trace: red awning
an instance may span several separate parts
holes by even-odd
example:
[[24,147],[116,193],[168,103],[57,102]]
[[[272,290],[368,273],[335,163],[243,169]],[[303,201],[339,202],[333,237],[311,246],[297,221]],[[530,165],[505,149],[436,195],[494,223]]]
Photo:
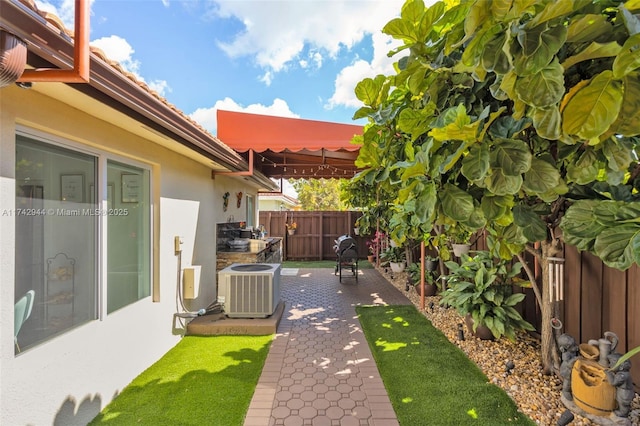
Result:
[[238,152],[244,152],[252,149],[257,152],[271,151],[276,152],[288,151],[295,152],[303,150],[312,151],[331,150],[358,151],[360,146],[351,143],[352,138],[356,135],[362,135],[363,126],[327,122],[311,120],[262,115],[228,111],[217,110],[217,136],[224,143]]
[[249,160],[249,149],[257,153],[253,165],[255,169],[271,178],[351,178],[358,170],[354,163],[358,155],[360,145],[350,143],[355,135],[362,135],[363,126],[272,116],[217,110],[218,139]]

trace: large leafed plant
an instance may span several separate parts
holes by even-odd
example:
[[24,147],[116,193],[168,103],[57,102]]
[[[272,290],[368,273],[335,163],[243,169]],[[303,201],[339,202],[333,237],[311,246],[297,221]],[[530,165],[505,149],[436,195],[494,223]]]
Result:
[[[382,31],[403,43],[389,55],[397,55],[396,74],[363,79],[354,90],[364,106],[355,113],[355,118],[369,118],[357,164],[365,169],[354,179],[394,187],[397,194],[389,223],[392,235],[398,240],[454,225],[485,231],[490,250],[504,259],[517,255],[522,263],[524,249],[536,256],[543,268],[542,288],[533,287],[542,311],[542,362],[547,373],[552,370],[553,343],[551,325],[553,306],[543,294],[548,294],[547,258],[558,255],[563,241],[594,253],[608,265],[623,270],[640,261],[640,168],[638,160],[640,125],[640,18],[640,0],[477,0],[438,2],[427,8],[421,0],[407,0],[399,16],[386,24]],[[531,269],[524,265],[533,284]]]

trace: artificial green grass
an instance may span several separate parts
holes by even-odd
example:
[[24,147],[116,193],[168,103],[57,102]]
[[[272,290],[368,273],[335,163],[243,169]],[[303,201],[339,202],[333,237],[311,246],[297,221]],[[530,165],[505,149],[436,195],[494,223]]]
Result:
[[356,307],[363,329],[400,424],[409,426],[416,425],[536,425],[528,417],[517,411],[516,405],[502,389],[490,383],[482,372],[458,347],[454,345],[413,306],[413,305],[399,306],[378,306]]
[[187,336],[159,360],[136,378],[92,421],[89,425],[216,425],[225,426],[242,425],[267,355],[273,336],[213,336],[209,337]]
[[[282,263],[282,268],[330,268],[334,269],[336,264],[335,260],[309,261],[291,261],[287,260]],[[358,269],[371,269],[374,267],[366,260],[358,260]]]

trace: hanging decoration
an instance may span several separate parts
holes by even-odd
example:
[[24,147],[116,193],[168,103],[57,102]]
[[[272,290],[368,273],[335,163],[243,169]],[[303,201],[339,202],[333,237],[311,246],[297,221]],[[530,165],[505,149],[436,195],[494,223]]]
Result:
[[242,199],[243,195],[243,192],[238,192],[237,194],[236,192],[237,202],[237,208],[240,208],[241,206]]
[[564,258],[550,257],[546,260],[548,260],[549,295],[549,302],[560,301],[564,299]]
[[230,193],[229,192],[225,192],[225,193],[223,196],[223,211],[227,212],[228,206]]

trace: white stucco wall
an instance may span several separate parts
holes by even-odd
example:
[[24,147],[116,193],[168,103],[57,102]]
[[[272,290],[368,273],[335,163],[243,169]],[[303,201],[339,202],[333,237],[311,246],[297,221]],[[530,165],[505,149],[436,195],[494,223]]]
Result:
[[[189,309],[196,310],[214,301],[216,296],[215,252],[216,222],[226,222],[231,214],[235,220],[246,220],[245,205],[237,208],[233,194],[240,191],[251,194],[257,193],[242,179],[219,177],[212,181],[210,168],[125,131],[113,125],[36,92],[7,87],[0,91],[0,210],[13,209],[15,197],[15,132],[17,123],[80,144],[92,144],[95,149],[108,150],[151,166],[155,225],[153,246],[156,251],[154,266],[157,282],[155,294],[94,321],[85,324],[15,356],[13,337],[14,273],[15,223],[12,216],[0,216],[0,425],[86,424],[133,379],[179,341],[181,329],[175,323],[178,258],[174,251],[174,236],[180,236],[184,239],[182,265],[202,265],[200,297],[186,303]],[[222,197],[227,190],[232,194],[228,211],[223,212]]]

